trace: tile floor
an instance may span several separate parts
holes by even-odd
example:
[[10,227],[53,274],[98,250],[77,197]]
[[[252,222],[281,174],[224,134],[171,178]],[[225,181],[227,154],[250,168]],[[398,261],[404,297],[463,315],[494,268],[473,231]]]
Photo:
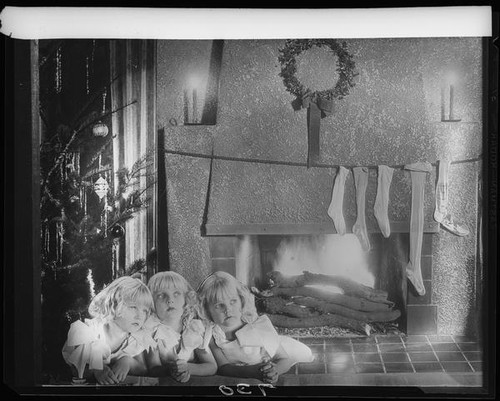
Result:
[[296,338],[311,347],[315,358],[315,362],[295,365],[288,373],[297,375],[306,374],[326,374],[337,375],[371,373],[418,373],[427,372],[466,373],[482,371],[482,354],[481,345],[472,339],[459,336],[395,335],[391,336],[356,337],[352,338]]

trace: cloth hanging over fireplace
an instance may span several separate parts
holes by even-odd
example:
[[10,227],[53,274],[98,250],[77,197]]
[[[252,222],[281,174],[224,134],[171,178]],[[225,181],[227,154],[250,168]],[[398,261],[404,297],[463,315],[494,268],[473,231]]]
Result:
[[[331,198],[333,185],[337,168],[307,168],[300,166],[221,160],[214,159],[207,197],[206,225],[205,229],[206,235],[236,235],[251,234],[255,235],[296,234],[326,234],[337,233],[327,211]],[[406,171],[395,170],[390,193],[389,214],[392,232],[409,232],[411,204],[411,180]],[[366,198],[366,221],[368,233],[380,233],[379,228],[373,213],[377,187],[377,170],[370,169]],[[352,227],[356,219],[356,202],[353,176],[350,174],[346,181],[343,209],[348,233],[352,231]],[[432,216],[434,205],[434,181],[432,173],[426,183],[425,218],[424,232],[437,232],[437,225]]]

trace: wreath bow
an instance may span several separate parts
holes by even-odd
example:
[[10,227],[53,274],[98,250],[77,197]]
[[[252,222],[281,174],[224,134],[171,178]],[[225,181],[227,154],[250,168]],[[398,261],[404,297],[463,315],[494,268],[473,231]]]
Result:
[[333,114],[334,102],[331,100],[326,99],[320,96],[312,96],[314,95],[311,91],[307,91],[302,97],[302,108],[310,108],[312,103],[320,110],[321,114],[321,118],[323,118]]

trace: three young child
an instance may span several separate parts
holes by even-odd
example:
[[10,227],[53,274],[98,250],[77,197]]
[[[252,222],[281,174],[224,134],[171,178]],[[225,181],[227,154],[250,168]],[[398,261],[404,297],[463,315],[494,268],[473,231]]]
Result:
[[244,378],[255,378],[267,383],[276,383],[280,375],[287,372],[297,362],[313,362],[312,351],[304,344],[289,337],[279,335],[266,315],[257,315],[254,298],[248,288],[228,273],[218,272],[209,275],[201,284],[197,293],[182,276],[174,272],[160,272],[151,277],[147,286],[138,279],[122,277],[115,280],[94,297],[89,307],[89,312],[93,318],[74,322],[71,326],[62,351],[65,361],[75,370],[79,378],[94,378],[99,384],[113,384],[121,382],[129,375],[160,377],[167,376],[183,384],[193,376],[208,376],[216,374]]

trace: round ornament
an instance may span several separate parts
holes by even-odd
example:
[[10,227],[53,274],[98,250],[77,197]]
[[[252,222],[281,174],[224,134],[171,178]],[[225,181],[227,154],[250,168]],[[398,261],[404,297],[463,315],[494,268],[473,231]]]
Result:
[[93,135],[97,137],[103,137],[107,136],[109,131],[107,125],[100,121],[98,121],[92,128]]
[[114,238],[121,238],[123,237],[125,233],[125,229],[119,224],[115,224],[115,225],[111,227],[109,231],[111,236]]
[[[358,75],[355,71],[355,63],[352,56],[347,49],[347,45],[344,41],[340,44],[334,39],[297,39],[286,41],[284,48],[279,50],[280,52],[278,59],[281,65],[281,71],[279,75],[283,78],[283,81],[287,91],[299,98],[309,97],[314,101],[318,97],[326,100],[341,99],[347,95],[351,87],[355,86],[354,77]],[[329,48],[337,57],[337,71],[339,77],[334,87],[323,90],[318,90],[314,91],[304,86],[296,77],[297,67],[296,57],[313,46]]]

